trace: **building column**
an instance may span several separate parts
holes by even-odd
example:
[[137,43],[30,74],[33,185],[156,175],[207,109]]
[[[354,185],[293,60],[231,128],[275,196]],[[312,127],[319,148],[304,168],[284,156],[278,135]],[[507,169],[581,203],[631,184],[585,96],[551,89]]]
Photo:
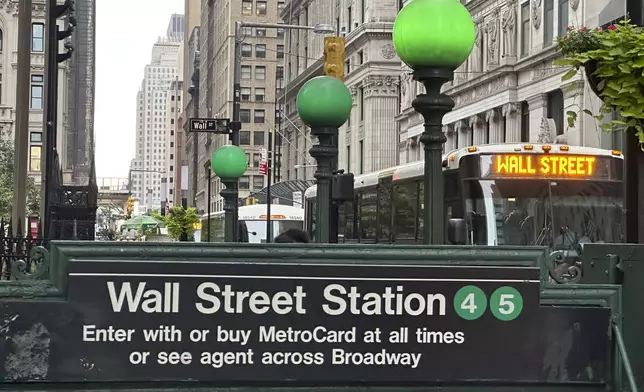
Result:
[[495,108],[486,112],[485,120],[489,124],[490,130],[490,137],[488,143],[492,144],[495,143],[503,143],[503,133],[500,108]]
[[[514,102],[506,104],[502,107],[502,114],[505,118],[506,125],[505,134],[505,143],[517,143],[521,141],[521,124],[520,107],[518,103]],[[503,135],[501,135],[501,140],[503,140]],[[503,129],[500,131],[503,132]]]
[[455,123],[455,130],[458,135],[457,138],[457,143],[456,148],[463,148],[469,145],[470,135],[472,131],[468,123],[464,120],[460,120]]
[[[561,86],[564,96],[564,131],[566,142],[567,144],[576,145],[585,145],[585,135],[583,135],[583,124],[585,120],[595,121],[593,119],[587,116],[579,109],[584,107],[584,82],[577,80]],[[567,112],[572,111],[577,113],[577,119],[572,127],[568,127]],[[598,146],[601,140],[597,140]]]
[[527,101],[530,113],[529,120],[530,127],[529,140],[531,142],[535,142],[538,140],[542,119],[545,119],[547,116],[547,94],[543,93],[538,94],[528,98]]
[[365,152],[366,156],[365,163],[365,171],[369,172],[397,165],[397,137],[395,117],[399,112],[398,92],[399,82],[398,77],[379,75],[369,75],[363,81],[363,87],[366,117],[365,130],[369,135],[365,137]]
[[[485,136],[485,127],[486,125],[484,115],[478,114],[470,117],[470,127],[473,134],[473,141],[472,145],[479,145],[484,144]],[[471,143],[468,141],[468,145]]]

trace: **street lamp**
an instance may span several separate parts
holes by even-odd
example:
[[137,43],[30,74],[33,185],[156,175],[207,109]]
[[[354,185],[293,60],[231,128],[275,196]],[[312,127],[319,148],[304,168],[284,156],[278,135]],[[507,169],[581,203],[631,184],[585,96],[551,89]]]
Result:
[[224,145],[215,151],[211,159],[211,167],[214,174],[220,177],[221,181],[226,187],[219,193],[224,199],[225,223],[225,242],[236,242],[237,238],[237,213],[238,215],[237,202],[238,194],[237,187],[238,179],[243,176],[248,167],[248,163],[245,152],[240,147],[232,145]]
[[316,207],[316,227],[315,240],[319,243],[328,243],[330,238],[331,186],[331,182],[333,175],[333,163],[338,156],[338,149],[334,141],[338,136],[338,128],[346,122],[351,112],[352,102],[350,91],[342,81],[336,78],[328,76],[318,76],[307,81],[300,90],[297,97],[297,107],[298,113],[303,122],[311,128],[311,134],[317,137],[319,142],[310,149],[310,155],[317,160],[317,169],[314,175],[317,181]]
[[212,166],[211,161],[207,161],[204,166],[206,173],[206,178],[208,182],[207,197],[207,214],[208,218],[207,223],[207,238],[206,242],[211,242],[211,202],[212,175],[212,171],[211,166]]
[[447,140],[442,130],[442,119],[454,106],[453,100],[440,92],[442,85],[453,79],[453,72],[470,56],[475,40],[475,25],[467,8],[458,0],[414,0],[406,5],[398,14],[393,27],[393,41],[397,54],[413,71],[413,78],[424,85],[426,93],[420,95],[411,103],[415,110],[424,117],[424,130],[420,139],[424,146],[425,155],[424,166],[424,244],[444,244],[444,183],[442,171],[442,147]]

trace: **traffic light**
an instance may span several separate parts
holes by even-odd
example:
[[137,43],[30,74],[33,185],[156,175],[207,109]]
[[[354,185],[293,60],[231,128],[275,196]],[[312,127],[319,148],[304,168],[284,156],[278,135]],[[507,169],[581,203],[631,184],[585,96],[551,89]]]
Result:
[[[75,16],[73,16],[75,0],[65,0],[64,4],[56,4],[56,1],[52,1],[49,22],[49,34],[52,51],[52,56],[55,56],[56,63],[61,63],[70,59],[74,50],[73,45],[69,42],[65,42],[64,47],[67,51],[63,53],[58,53],[58,47],[59,41],[65,40],[71,36],[77,23]],[[59,30],[57,24],[57,19],[67,15],[66,26],[65,30]]]
[[344,37],[324,37],[324,62],[323,71],[325,75],[337,78],[342,80],[344,76],[345,46],[345,41]]
[[132,214],[134,210],[134,199],[133,197],[129,197],[127,201],[127,214],[129,218]]

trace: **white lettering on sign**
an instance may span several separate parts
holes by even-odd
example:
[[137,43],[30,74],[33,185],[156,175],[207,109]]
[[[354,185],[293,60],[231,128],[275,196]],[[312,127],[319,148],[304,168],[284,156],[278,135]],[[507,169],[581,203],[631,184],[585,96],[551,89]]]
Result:
[[332,364],[337,365],[378,365],[401,366],[405,366],[415,368],[418,366],[422,353],[405,353],[389,352],[385,349],[383,349],[378,352],[368,352],[364,353],[358,352],[350,352],[337,348],[332,350]]
[[242,313],[245,311],[249,311],[255,314],[264,314],[270,311],[282,315],[290,313],[294,310],[298,314],[306,314],[303,301],[306,296],[302,286],[297,286],[294,292],[290,293],[281,291],[271,295],[263,291],[234,291],[231,285],[224,285],[223,289],[217,284],[210,282],[206,282],[199,285],[197,291],[197,297],[204,301],[195,303],[196,308],[200,313],[207,314],[213,314],[218,312],[223,308],[223,313]]
[[140,310],[146,313],[179,313],[179,283],[165,282],[163,290],[146,289],[146,282],[138,283],[136,290],[134,291],[130,282],[125,282],[117,290],[115,282],[107,282],[108,291],[113,311],[116,312],[121,312],[126,301],[127,303],[127,312],[136,312]]
[[351,314],[358,315],[362,314],[367,315],[410,315],[414,316],[438,314],[442,316],[446,314],[446,297],[441,294],[430,294],[422,295],[418,293],[403,294],[403,286],[397,286],[395,290],[391,287],[386,287],[383,293],[360,293],[357,286],[351,286],[349,290],[339,284],[330,284],[324,290],[324,298],[336,305],[323,304],[323,310],[330,315],[342,315],[348,310]]

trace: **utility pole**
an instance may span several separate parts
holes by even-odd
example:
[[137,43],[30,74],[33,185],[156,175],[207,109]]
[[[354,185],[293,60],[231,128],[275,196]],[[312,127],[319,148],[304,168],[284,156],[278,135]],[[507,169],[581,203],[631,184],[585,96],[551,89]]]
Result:
[[18,30],[17,77],[16,104],[15,144],[14,153],[14,195],[12,217],[14,234],[21,234],[26,214],[26,190],[28,171],[28,159],[30,95],[31,34],[32,14],[32,0],[23,0],[19,2]]
[[[56,0],[48,0],[46,10],[46,28],[45,67],[46,71],[44,137],[43,147],[45,158],[45,164],[42,169],[43,187],[43,215],[41,219],[43,226],[43,237],[48,238],[50,233],[52,212],[52,202],[51,197],[52,187],[56,182],[53,177],[57,174],[54,165],[57,152],[58,90],[58,82],[59,64],[65,62],[71,58],[74,49],[70,42],[63,44],[67,52],[59,53],[59,42],[71,36],[77,21],[73,15],[75,0],[67,0],[59,5]],[[58,19],[68,14],[68,27],[63,31],[59,30],[57,23]],[[30,40],[31,33],[27,36]]]

